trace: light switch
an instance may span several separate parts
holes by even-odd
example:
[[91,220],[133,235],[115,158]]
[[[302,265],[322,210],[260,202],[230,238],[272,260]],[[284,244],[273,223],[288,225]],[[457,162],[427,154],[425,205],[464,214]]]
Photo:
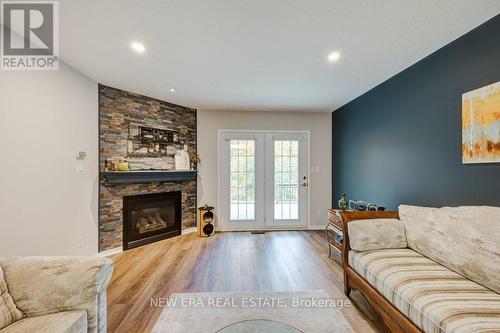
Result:
[[75,154],[75,158],[78,160],[85,160],[86,156],[86,152],[84,151],[76,151]]

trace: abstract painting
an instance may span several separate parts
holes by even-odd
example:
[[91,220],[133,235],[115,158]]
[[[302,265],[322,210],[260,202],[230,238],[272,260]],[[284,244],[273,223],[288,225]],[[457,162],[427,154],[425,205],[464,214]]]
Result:
[[462,162],[467,164],[474,163],[496,163],[500,162],[500,82],[499,82],[468,92],[462,95]]

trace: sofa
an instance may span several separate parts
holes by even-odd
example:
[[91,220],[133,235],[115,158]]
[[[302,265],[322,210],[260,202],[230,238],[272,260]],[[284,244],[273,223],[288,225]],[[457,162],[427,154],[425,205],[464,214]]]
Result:
[[500,207],[476,206],[432,208],[403,205],[395,212],[341,212],[344,231],[343,251],[344,281],[344,292],[349,296],[352,289],[358,290],[371,305],[391,332],[463,333],[476,332],[500,332]]
[[106,332],[106,288],[112,274],[113,265],[110,259],[95,257],[27,257],[23,258],[0,258],[0,333],[38,332],[65,333],[88,332]]

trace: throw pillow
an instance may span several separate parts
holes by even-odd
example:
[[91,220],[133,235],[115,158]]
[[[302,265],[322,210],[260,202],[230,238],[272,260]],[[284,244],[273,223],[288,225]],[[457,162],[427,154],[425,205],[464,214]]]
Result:
[[349,223],[348,228],[349,240],[351,249],[358,251],[364,251],[381,249],[406,248],[407,246],[404,224],[399,219],[384,219],[374,219],[356,220]]

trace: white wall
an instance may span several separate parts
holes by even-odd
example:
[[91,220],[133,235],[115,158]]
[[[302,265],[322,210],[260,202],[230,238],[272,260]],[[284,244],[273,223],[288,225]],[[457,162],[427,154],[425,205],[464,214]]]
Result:
[[[61,63],[59,71],[0,71],[0,256],[27,255],[92,255],[97,253],[98,229],[97,215],[98,93],[97,83]],[[88,157],[83,161],[77,161],[74,154],[77,149],[86,151]],[[83,164],[84,174],[76,175],[77,164]]]
[[[332,163],[331,152],[331,113],[295,112],[274,112],[226,111],[209,111],[199,110],[197,121],[198,128],[197,139],[197,148],[202,162],[199,169],[198,188],[198,205],[206,204],[215,205],[218,209],[217,196],[218,129],[276,130],[309,130],[311,134],[310,139],[310,155],[311,175],[309,184],[310,194],[310,224],[314,227],[324,227],[327,220],[327,210],[331,205],[331,167]],[[312,173],[314,167],[319,167],[319,173]]]

